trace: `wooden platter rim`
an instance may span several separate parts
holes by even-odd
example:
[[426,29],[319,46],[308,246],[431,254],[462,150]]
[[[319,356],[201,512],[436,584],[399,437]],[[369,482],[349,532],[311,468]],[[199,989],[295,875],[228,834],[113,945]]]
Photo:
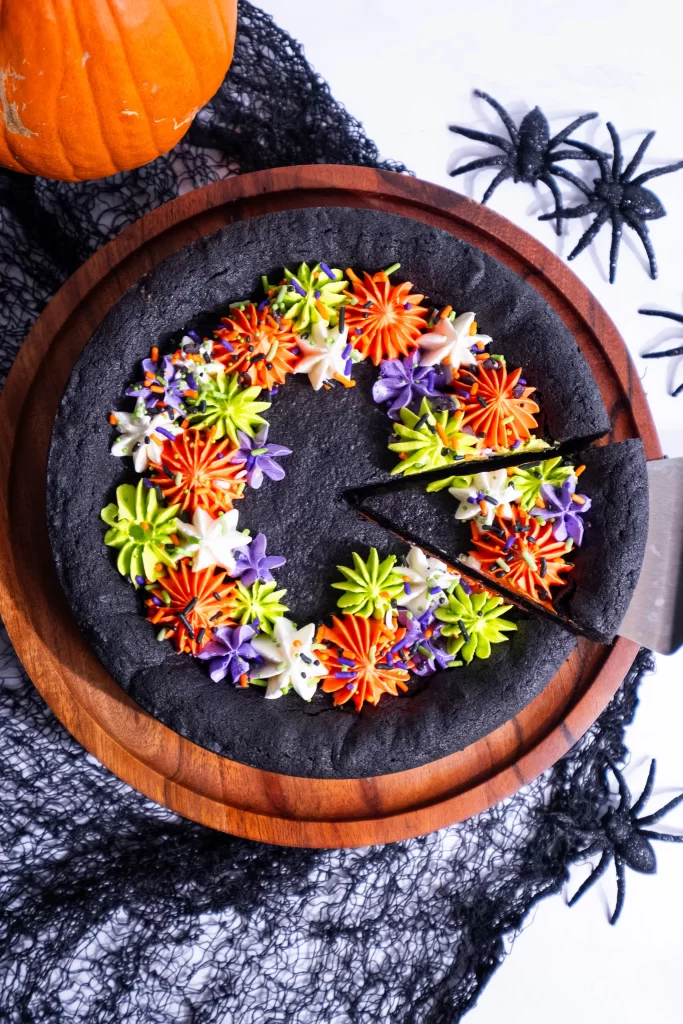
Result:
[[[274,796],[272,813],[263,814],[236,806],[240,780],[253,772],[263,777],[266,788],[293,777],[277,776],[231,762],[180,737],[143,711],[116,686],[76,632],[71,637],[88,664],[87,678],[65,668],[27,622],[32,636],[26,637],[27,618],[13,598],[19,583],[7,528],[0,531],[0,609],[17,651],[42,695],[71,733],[112,771],[152,799],[200,822],[249,838],[289,845],[334,847],[393,841],[430,831],[466,817],[515,792],[558,759],[594,721],[618,687],[637,652],[637,646],[620,638],[609,652],[588,690],[573,703],[562,721],[512,763],[460,792],[409,810],[387,810],[378,815],[340,821],[291,817],[291,808],[280,809]],[[279,169],[226,179],[172,201],[146,215],[93,255],[58,291],[30,332],[13,367],[0,400],[0,430],[14,443],[22,410],[34,380],[57,335],[104,280],[131,256],[184,220],[229,204],[280,193],[348,193],[394,200],[416,211],[435,210],[506,247],[552,286],[590,327],[627,396],[650,459],[661,455],[642,389],[615,326],[576,277],[546,247],[491,211],[445,189],[399,175],[364,168],[316,165],[309,167]],[[197,760],[230,765],[236,772],[233,792],[217,799],[199,791],[185,761]],[[182,750],[176,766],[157,771],[158,758],[140,759],[125,742],[131,727],[156,734],[160,748],[170,738]],[[11,442],[0,460],[0,526],[9,527],[9,487],[11,480]],[[326,792],[347,786],[378,785],[377,780],[296,780],[299,785],[322,784]],[[460,759],[467,750],[418,769],[378,778],[416,777]],[[101,725],[102,707],[114,705],[119,729],[115,735]],[[501,729],[466,750],[488,743]]]

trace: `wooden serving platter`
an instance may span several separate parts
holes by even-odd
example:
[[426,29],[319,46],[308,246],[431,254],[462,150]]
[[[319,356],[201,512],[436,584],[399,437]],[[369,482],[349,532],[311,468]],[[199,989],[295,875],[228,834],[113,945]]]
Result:
[[648,460],[662,457],[642,388],[618,332],[591,294],[556,256],[513,224],[461,195],[406,176],[359,167],[320,165],[277,169],[230,178],[185,195],[143,217],[88,260],[57,293],[31,330],[11,371],[0,403],[0,612],[19,656],[40,693],[73,736],[115,774],[155,801],[208,826],[257,841],[308,847],[346,847],[390,842],[425,833],[466,818],[512,794],[559,759],[597,718],[621,683],[637,652],[637,645],[620,638],[609,648],[582,641],[545,690],[513,720],[464,750],[418,769],[373,778],[336,781],[276,775],[229,761],[180,737],[142,710],[114,682],[85,643],[71,615],[53,566],[45,519],[45,473],[51,429],[57,406],[75,361],[97,325],[125,290],[172,252],[230,222],[282,209],[328,205],[382,209],[433,225],[476,245],[525,278],[553,307],[575,336],[595,375],[612,421],[611,440],[641,436]]

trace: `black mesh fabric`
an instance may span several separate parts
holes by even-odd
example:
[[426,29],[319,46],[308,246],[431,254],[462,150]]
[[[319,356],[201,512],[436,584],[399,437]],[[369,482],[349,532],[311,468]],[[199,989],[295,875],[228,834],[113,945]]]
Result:
[[[476,818],[424,838],[371,849],[337,852],[281,849],[231,838],[186,821],[152,804],[113,777],[63,730],[22,672],[5,634],[0,631],[0,808],[0,1022],[72,1024],[380,1024],[453,1024],[474,1002],[536,900],[561,888],[578,851],[551,812],[561,810],[581,825],[594,823],[611,798],[605,764],[624,759],[623,729],[634,713],[638,682],[653,663],[643,651],[616,699],[570,755],[515,797]],[[305,61],[300,47],[262,12],[241,0],[235,60],[223,87],[197,119],[187,138],[166,156],[141,169],[101,181],[74,185],[0,172],[0,323],[0,375],[3,379],[25,334],[57,287],[93,251],[151,208],[224,175],[271,166],[321,161],[405,168],[379,159],[377,150]]]

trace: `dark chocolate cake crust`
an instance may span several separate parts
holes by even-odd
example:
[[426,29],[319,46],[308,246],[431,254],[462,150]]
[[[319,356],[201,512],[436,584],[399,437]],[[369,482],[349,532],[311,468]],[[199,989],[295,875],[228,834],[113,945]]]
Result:
[[[295,775],[335,778],[369,776],[413,768],[470,744],[508,720],[542,690],[570,652],[575,640],[558,626],[520,616],[510,642],[496,646],[490,659],[414,682],[408,695],[357,711],[332,708],[330,697],[319,692],[308,705],[294,694],[266,702],[261,691],[211,682],[205,667],[155,641],[153,628],[140,615],[137,594],[117,571],[105,546],[99,512],[126,476],[126,465],[109,453],[113,435],[106,420],[152,345],[176,344],[187,327],[209,328],[233,300],[257,292],[261,274],[323,257],[332,265],[375,269],[400,261],[399,279],[409,279],[435,303],[477,311],[481,331],[491,334],[511,366],[523,365],[528,381],[537,386],[544,435],[557,441],[600,434],[610,426],[599,392],[576,342],[552,310],[529,285],[485,254],[445,233],[405,218],[367,210],[325,208],[284,212],[233,224],[172,256],[124,295],[95,333],[75,367],[56,418],[48,468],[48,522],[58,571],[76,618],[95,652],[127,693],[168,726],[201,745],[251,766]],[[338,577],[333,566],[355,550],[406,551],[403,545],[350,509],[341,496],[344,489],[386,479],[395,459],[386,449],[392,423],[369,396],[376,369],[367,363],[355,368],[356,388],[313,392],[305,379],[289,378],[267,415],[272,440],[292,448],[283,482],[268,481],[239,504],[242,524],[267,534],[270,552],[287,556],[287,564],[276,574],[296,622],[319,621],[332,612],[337,594],[328,584]]]

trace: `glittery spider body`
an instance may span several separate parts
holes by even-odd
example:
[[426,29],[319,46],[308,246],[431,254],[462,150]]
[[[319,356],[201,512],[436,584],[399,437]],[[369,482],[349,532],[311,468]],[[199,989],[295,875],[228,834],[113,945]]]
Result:
[[579,149],[571,148],[559,149],[562,144],[574,148],[577,144],[569,140],[569,135],[582,124],[597,117],[597,112],[580,116],[551,138],[547,119],[538,106],[528,113],[518,127],[501,104],[485,92],[475,90],[474,95],[486,101],[498,114],[508,132],[509,140],[494,134],[456,125],[450,126],[451,131],[472,140],[488,143],[502,150],[502,154],[475,159],[449,173],[452,177],[485,167],[499,167],[500,169],[486,190],[481,203],[486,203],[500,184],[511,177],[515,183],[524,182],[536,187],[540,180],[552,193],[556,209],[547,219],[555,219],[557,235],[561,233],[560,215],[563,208],[562,195],[554,176],[578,185],[579,179],[559,165],[559,161],[570,159],[592,159]]
[[683,843],[683,836],[653,832],[650,827],[660,821],[672,810],[683,802],[682,793],[651,814],[639,818],[653,791],[656,771],[656,761],[652,759],[645,787],[635,802],[631,805],[631,794],[622,773],[613,763],[609,763],[618,785],[620,802],[615,806],[611,806],[592,828],[579,827],[569,815],[555,811],[553,817],[570,837],[586,844],[576,857],[583,859],[600,852],[600,861],[569,901],[569,906],[574,905],[581,897],[605,872],[614,859],[617,879],[617,901],[609,920],[614,925],[622,912],[625,896],[625,867],[646,875],[656,872],[656,856],[651,841]]
[[633,176],[656,132],[649,132],[624,170],[621,141],[613,125],[608,122],[607,127],[612,140],[613,150],[612,156],[584,142],[573,141],[575,145],[588,157],[597,161],[601,177],[594,179],[593,190],[577,179],[576,183],[587,199],[582,205],[540,216],[540,220],[559,218],[580,218],[595,214],[595,219],[568,257],[571,261],[590,244],[607,221],[611,221],[612,237],[609,264],[609,281],[614,283],[621,239],[624,225],[632,228],[638,236],[648,257],[651,278],[657,278],[657,263],[646,222],[665,216],[666,212],[657,196],[643,185],[651,179],[683,168],[683,161],[646,171],[634,178]]

